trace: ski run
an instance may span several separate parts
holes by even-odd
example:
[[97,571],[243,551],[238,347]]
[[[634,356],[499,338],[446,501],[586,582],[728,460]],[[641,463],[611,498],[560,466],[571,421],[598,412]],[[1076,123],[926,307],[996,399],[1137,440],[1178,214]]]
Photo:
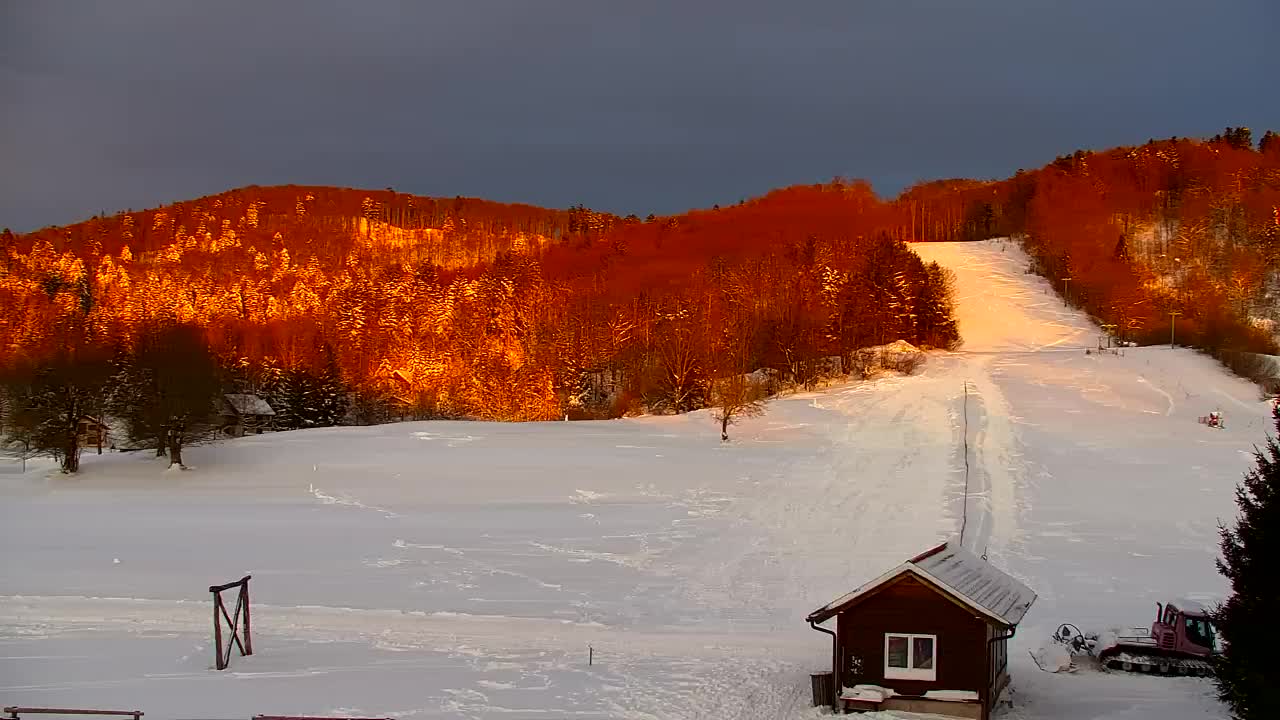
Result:
[[[1009,645],[1012,684],[997,718],[1195,720],[1225,716],[1208,680],[1095,672],[1041,673],[1030,656],[1063,621],[1094,629],[1149,624],[1158,602],[1185,597],[1212,605],[1227,589],[1214,567],[1218,521],[1234,517],[1233,489],[1271,424],[1257,389],[1192,350],[1152,347],[1086,354],[1102,333],[1049,289],[1013,242],[993,242],[915,245],[916,252],[955,271],[962,349],[931,354],[918,374],[842,384],[770,400],[766,414],[733,427],[725,445],[709,412],[610,421],[513,424],[430,422],[264,434],[189,449],[190,472],[170,471],[145,453],[85,454],[82,472],[70,478],[39,462],[0,477],[0,705],[142,709],[148,718],[247,718],[256,713],[414,718],[811,718],[809,673],[830,669],[830,639],[805,625],[804,615],[964,528],[963,544],[1033,588],[1039,596]],[[214,672],[209,586],[238,579],[251,572],[254,653]],[[1214,410],[1224,413],[1225,429],[1210,429],[1196,421]]]

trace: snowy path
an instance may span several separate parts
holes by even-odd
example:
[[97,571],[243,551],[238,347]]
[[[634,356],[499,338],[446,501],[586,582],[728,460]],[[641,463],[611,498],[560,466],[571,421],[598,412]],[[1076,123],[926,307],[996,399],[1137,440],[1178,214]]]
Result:
[[[931,356],[921,373],[775,399],[764,417],[743,423],[725,447],[707,413],[596,423],[420,423],[265,435],[191,450],[194,473],[165,473],[149,458],[125,455],[86,456],[83,476],[68,480],[40,469],[0,478],[0,561],[8,581],[0,594],[0,702],[143,707],[150,718],[340,713],[405,717],[807,718],[807,673],[828,664],[829,640],[803,625],[804,614],[963,527],[965,544],[1021,577],[1041,594],[1013,642],[1015,703],[1008,718],[1102,718],[1198,720],[1220,714],[1202,681],[1152,685],[1152,678],[1041,675],[1025,656],[1062,620],[1090,626],[1145,623],[1156,600],[1188,594],[1210,599],[1224,590],[1212,564],[1216,521],[1232,513],[1231,490],[1266,428],[1266,408],[1253,389],[1192,352],[1151,347],[1116,355],[1084,355],[1098,332],[1031,274],[1016,247],[998,242],[916,245],[919,254],[956,270],[963,349]],[[207,586],[252,571],[257,654],[211,672]],[[1228,413],[1224,432],[1197,426],[1195,417],[1220,407]]]
[[[1030,584],[1040,595],[1011,644],[1015,705],[1010,718],[1221,718],[1208,681],[1174,681],[1106,675],[1059,676],[1039,673],[1025,652],[1040,645],[1061,621],[1096,628],[1150,624],[1156,602],[1186,597],[1208,603],[1220,598],[1226,587],[1214,568],[1217,521],[1234,515],[1233,486],[1251,463],[1251,448],[1270,430],[1269,407],[1251,384],[1229,376],[1214,361],[1189,351],[1156,347],[1127,349],[1123,354],[1084,354],[1083,347],[1096,346],[1100,332],[1079,315],[1066,309],[1041,278],[1024,274],[1025,259],[1012,244],[992,243],[916,245],[919,255],[956,270],[964,374],[979,395],[979,430],[971,429],[972,500],[965,543],[978,550],[988,547],[990,558]],[[1198,426],[1195,417],[1223,408],[1234,425],[1221,432]]]

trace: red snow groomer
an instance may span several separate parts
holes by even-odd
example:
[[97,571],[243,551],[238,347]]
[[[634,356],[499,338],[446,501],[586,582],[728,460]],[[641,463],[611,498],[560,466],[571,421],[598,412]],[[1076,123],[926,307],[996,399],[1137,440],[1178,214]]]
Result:
[[1148,633],[1129,636],[1117,636],[1115,644],[1098,650],[1097,658],[1108,668],[1142,673],[1208,676],[1213,668],[1207,659],[1215,653],[1215,632],[1209,617],[1203,608],[1179,609],[1171,603],[1163,605],[1157,602],[1157,616]]
[[1221,429],[1224,428],[1224,420],[1220,411],[1215,411],[1206,416],[1198,417],[1198,422],[1211,428]]
[[1186,603],[1189,609],[1180,609],[1171,603],[1157,604],[1157,616],[1150,628],[1134,628],[1131,634],[1108,634],[1101,638],[1094,634],[1084,635],[1074,625],[1064,624],[1052,638],[1067,647],[1072,654],[1087,653],[1107,669],[1150,674],[1208,676],[1212,670],[1210,659],[1216,652],[1215,631],[1207,612],[1193,603]]

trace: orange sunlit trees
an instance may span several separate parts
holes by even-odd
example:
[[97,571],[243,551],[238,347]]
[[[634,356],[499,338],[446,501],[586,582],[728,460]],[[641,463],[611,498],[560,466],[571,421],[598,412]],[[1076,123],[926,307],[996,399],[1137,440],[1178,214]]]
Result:
[[[641,222],[579,207],[561,211],[459,198],[421,198],[392,192],[303,187],[247,188],[160,208],[11,237],[0,276],[0,295],[10,311],[0,315],[0,351],[4,358],[44,357],[72,334],[130,349],[140,328],[181,322],[199,327],[237,387],[279,403],[286,427],[292,416],[289,383],[326,372],[353,394],[358,417],[470,417],[515,420],[617,414],[643,409],[679,412],[704,406],[726,342],[741,343],[747,369],[767,367],[805,383],[826,360],[867,344],[901,339],[944,346],[954,334],[945,301],[931,310],[930,275],[903,243],[895,208],[879,200],[865,183],[840,180],[827,184],[786,188],[736,206]],[[941,230],[937,217],[963,217],[963,202],[937,195],[922,216]]]

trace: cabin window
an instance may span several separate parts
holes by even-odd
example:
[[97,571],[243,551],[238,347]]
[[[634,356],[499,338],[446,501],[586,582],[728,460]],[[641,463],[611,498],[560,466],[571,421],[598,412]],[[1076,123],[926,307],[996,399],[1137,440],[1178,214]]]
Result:
[[1211,648],[1214,646],[1212,626],[1203,618],[1199,618],[1185,617],[1185,631],[1187,639],[1191,642],[1202,647]]
[[885,636],[885,659],[884,678],[890,679],[936,681],[936,635],[889,633]]

